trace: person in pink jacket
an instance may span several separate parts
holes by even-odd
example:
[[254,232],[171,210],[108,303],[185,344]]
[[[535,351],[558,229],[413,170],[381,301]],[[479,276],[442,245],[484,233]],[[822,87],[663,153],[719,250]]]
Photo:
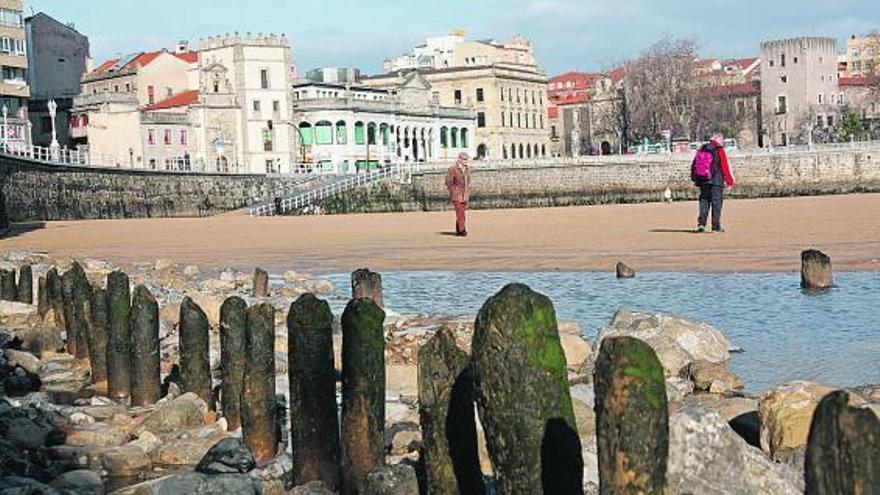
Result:
[[466,221],[466,212],[469,196],[470,180],[471,178],[468,163],[468,155],[465,153],[460,153],[454,165],[449,168],[446,179],[446,185],[450,195],[450,199],[455,209],[456,215],[456,235],[462,237],[467,236]]

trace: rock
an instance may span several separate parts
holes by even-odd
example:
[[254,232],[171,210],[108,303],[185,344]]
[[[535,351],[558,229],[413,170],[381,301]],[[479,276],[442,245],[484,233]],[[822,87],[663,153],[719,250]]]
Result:
[[787,383],[764,393],[760,399],[759,412],[761,423],[761,433],[760,438],[761,448],[775,460],[779,460],[783,454],[790,450],[802,448],[806,445],[812,417],[815,410],[822,398],[834,391],[834,388],[810,382],[797,381]]
[[225,296],[218,294],[200,293],[195,293],[189,294],[190,298],[205,312],[212,327],[217,327],[220,322],[220,310],[225,298]]
[[5,352],[7,361],[10,366],[18,366],[30,373],[35,374],[39,374],[43,367],[42,362],[35,356],[27,352],[19,351],[11,349],[6,349]]
[[198,266],[193,265],[189,265],[184,268],[182,274],[183,272],[183,275],[189,278],[193,278],[199,275],[200,274],[200,270]]
[[572,403],[578,428],[578,433],[583,442],[584,438],[594,437],[596,433],[596,428],[594,406],[594,393],[592,385],[574,385],[571,390]]
[[67,438],[67,444],[71,445],[105,447],[116,447],[121,446],[129,442],[130,437],[123,427],[101,423],[92,423],[82,429],[71,432]]
[[154,466],[169,469],[194,468],[205,457],[210,449],[221,440],[227,437],[225,433],[216,432],[205,437],[195,435],[176,440],[163,442],[158,448],[149,455]]
[[[293,488],[295,477],[292,457],[286,453],[282,453],[265,465],[252,470],[247,475],[262,480],[265,488],[267,483],[273,483],[280,484],[283,489],[289,490]],[[313,482],[317,485],[321,482]]]
[[208,412],[208,405],[194,393],[187,393],[161,405],[154,411],[146,416],[138,429],[158,433],[172,433],[179,430],[195,428],[206,424],[206,416]]
[[690,376],[696,390],[705,391],[715,394],[723,394],[735,390],[739,390],[745,387],[742,380],[724,366],[697,360],[692,363],[690,367]]
[[408,453],[417,451],[422,441],[422,435],[419,431],[407,430],[401,430],[392,437],[391,454],[396,455],[403,455]]
[[155,263],[153,267],[154,271],[167,271],[172,269],[175,265],[174,261],[169,259],[158,259]]
[[[61,331],[51,326],[36,325],[36,326],[22,329],[17,331],[16,335],[22,342],[22,349],[30,353],[41,357],[47,353],[56,353],[64,348],[64,342]],[[51,311],[47,314],[51,315]]]
[[414,468],[403,464],[392,466],[382,465],[377,467],[368,474],[364,486],[363,494],[378,495],[419,495],[419,490],[418,483]]
[[811,249],[802,252],[801,287],[808,290],[818,290],[831,288],[833,284],[833,279],[831,258],[820,251]]
[[797,481],[801,474],[784,466],[773,463],[757,449],[746,444],[717,413],[694,406],[687,406],[670,417],[670,438],[667,480],[670,493],[716,494],[793,495],[803,493]]
[[115,449],[109,450],[103,454],[103,466],[109,475],[117,477],[125,477],[132,476],[152,470],[152,464],[149,454],[144,452],[142,449],[134,445],[128,444]]
[[214,475],[210,476],[201,473],[192,472],[172,475],[131,486],[116,491],[113,495],[165,495],[175,494],[198,495],[218,495],[225,494],[248,495],[260,495],[262,491],[261,487],[262,483],[258,480],[245,475],[235,474]]
[[163,443],[161,439],[151,432],[144,430],[139,433],[138,438],[126,445],[137,447],[146,454],[151,453],[160,447]]
[[105,494],[103,481],[99,475],[89,470],[74,470],[66,473],[55,479],[50,485],[56,488],[70,490],[75,492],[80,495],[101,495]]
[[226,474],[239,473],[244,474],[256,467],[256,462],[252,453],[240,439],[236,438],[227,438],[219,442],[209,449],[205,455],[196,466],[195,471],[206,474]]
[[418,367],[414,365],[386,365],[386,384],[387,390],[396,392],[403,396],[414,397],[418,396]]
[[0,493],[7,495],[80,495],[76,492],[59,488],[53,488],[34,479],[15,476],[0,476]]
[[292,490],[291,495],[336,495],[336,492],[325,487],[319,483],[309,483],[309,484],[298,486]]
[[651,315],[631,312],[622,308],[613,317],[608,327],[601,330],[593,346],[593,355],[597,354],[603,340],[608,337],[619,336],[630,336],[646,342],[653,348],[664,367],[667,376],[681,376],[686,367],[696,360],[704,361],[715,364],[724,364],[729,360],[730,352],[737,350],[720,331],[707,324],[694,322],[667,315]]
[[353,299],[364,298],[371,299],[380,308],[384,307],[383,284],[381,274],[373,272],[366,268],[362,268],[353,272],[351,276],[351,290]]
[[0,300],[0,327],[9,329],[26,328],[38,324],[40,320],[36,307],[28,304],[4,300]]
[[694,392],[694,386],[691,381],[683,378],[675,377],[666,378],[665,384],[667,396],[670,403],[675,403],[682,402],[688,396]]
[[590,344],[579,335],[571,334],[560,334],[560,341],[566,358],[567,366],[570,371],[577,372],[581,371],[584,365],[590,357],[592,352]]
[[634,278],[636,275],[635,270],[630,267],[622,262],[618,262],[616,269],[616,274],[618,279],[623,279]]

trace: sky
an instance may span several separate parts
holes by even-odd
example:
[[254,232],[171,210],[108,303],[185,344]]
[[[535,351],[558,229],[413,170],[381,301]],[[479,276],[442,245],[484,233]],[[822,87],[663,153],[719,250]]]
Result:
[[838,38],[842,50],[847,37],[880,29],[880,1],[876,0],[464,0],[429,1],[425,0],[150,0],[24,0],[26,13],[44,12],[65,23],[73,23],[80,32],[90,37],[93,58],[99,63],[119,54],[173,47],[180,39],[195,42],[200,38],[229,32],[286,34],[292,43],[294,62],[300,72],[318,67],[357,67],[366,73],[380,72],[382,60],[405,53],[429,36],[447,34],[460,27],[471,38],[504,40],[517,33],[532,41],[541,67],[551,76],[572,70],[602,71],[635,56],[666,35],[697,40],[701,56],[723,58],[758,56],[761,40],[803,36],[829,36]]

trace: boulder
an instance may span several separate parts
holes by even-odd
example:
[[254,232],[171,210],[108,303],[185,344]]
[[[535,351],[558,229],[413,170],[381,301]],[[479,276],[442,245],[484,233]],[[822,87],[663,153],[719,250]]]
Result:
[[168,494],[209,495],[232,494],[241,495],[260,495],[262,483],[258,480],[245,475],[235,474],[214,475],[210,476],[202,473],[188,472],[164,477],[124,488],[115,492],[114,495],[164,495]]
[[718,329],[704,323],[695,322],[672,316],[660,314],[654,315],[632,312],[621,308],[614,316],[608,326],[601,331],[593,345],[593,360],[601,347],[602,342],[605,338],[617,336],[627,336],[636,338],[645,342],[653,348],[663,366],[667,376],[680,376],[693,361],[703,361],[714,364],[724,364],[729,360],[731,351],[737,350]]
[[0,327],[7,328],[26,328],[38,324],[40,319],[36,306],[22,303],[4,300],[0,300]]
[[583,338],[580,335],[568,333],[560,334],[560,340],[565,356],[568,370],[574,372],[580,372],[592,353],[591,345]]
[[618,262],[616,269],[616,275],[618,279],[624,279],[635,278],[636,274],[635,270],[626,264],[622,262]]
[[291,495],[336,495],[336,492],[327,488],[317,481],[303,485],[297,486],[292,490]]
[[42,483],[34,479],[15,476],[0,476],[0,493],[7,495],[79,495],[79,493],[74,491],[62,488],[55,488]]
[[208,412],[208,405],[194,393],[187,393],[162,404],[154,411],[144,418],[139,430],[148,430],[155,433],[168,433],[202,426],[206,424],[206,416]]
[[761,425],[760,440],[761,448],[775,460],[779,460],[788,451],[802,448],[806,445],[813,414],[821,399],[836,389],[832,387],[804,381],[788,382],[764,393],[760,399],[759,412]]
[[791,495],[803,493],[801,474],[786,466],[777,464],[766,458],[760,450],[749,445],[733,431],[718,413],[695,406],[686,406],[670,417],[670,438],[667,480],[670,493],[718,494]]
[[206,474],[223,474],[246,473],[254,468],[256,464],[253,454],[241,440],[237,438],[227,438],[219,442],[209,449],[205,455],[200,461],[196,467],[195,471]]
[[105,493],[103,481],[99,475],[92,471],[88,470],[74,470],[63,474],[54,480],[51,484],[53,488],[75,491],[78,495],[102,495]]
[[692,363],[690,367],[690,376],[696,390],[709,392],[715,394],[723,394],[744,388],[744,382],[736,375],[728,370],[726,366],[698,360]]
[[578,432],[583,444],[585,440],[595,436],[596,432],[596,422],[594,407],[594,391],[591,385],[579,384],[571,387],[571,396]]
[[190,278],[194,278],[200,274],[200,270],[198,266],[192,265],[187,265],[183,270],[183,275]]
[[160,447],[150,454],[150,459],[154,466],[169,469],[193,468],[205,457],[210,449],[224,437],[221,433],[204,437],[197,436],[164,442]]
[[802,288],[808,290],[817,290],[828,289],[833,286],[833,275],[831,258],[820,251],[812,249],[802,252],[801,283]]
[[18,366],[30,373],[35,374],[39,374],[42,369],[43,365],[39,358],[27,352],[19,351],[11,349],[6,349],[5,351],[8,364],[12,366]]
[[88,423],[85,428],[68,433],[67,442],[70,445],[104,447],[119,447],[129,442],[130,436],[123,426],[111,425],[104,423]]
[[147,452],[132,442],[123,446],[105,451],[102,458],[103,467],[111,477],[127,477],[150,471],[152,468],[152,463]]
[[401,464],[393,466],[383,465],[379,466],[370,472],[367,476],[364,485],[364,493],[372,495],[419,495],[419,489],[415,471],[411,466]]
[[386,388],[389,392],[394,391],[403,396],[414,397],[418,396],[418,367],[414,365],[386,365]]

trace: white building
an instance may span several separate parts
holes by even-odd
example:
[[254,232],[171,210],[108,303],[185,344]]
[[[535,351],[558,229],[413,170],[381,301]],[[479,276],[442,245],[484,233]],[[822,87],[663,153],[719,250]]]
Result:
[[491,39],[481,40],[467,40],[464,33],[460,31],[450,35],[426,38],[426,43],[415,47],[411,52],[383,62],[383,69],[387,73],[416,69],[443,69],[504,64],[513,66],[519,69],[538,72],[538,66],[531,43],[520,36],[514,36],[504,43]]
[[447,68],[453,65],[456,46],[466,41],[463,33],[455,33],[450,35],[431,37],[427,38],[426,43],[415,47],[411,53],[385,61],[383,65],[385,72],[391,72],[403,70],[422,68]]
[[466,109],[442,107],[433,99],[430,84],[418,73],[414,72],[395,90],[369,88],[355,83],[337,84],[303,81],[294,84],[294,121],[298,144],[297,161],[308,167],[321,171],[349,173],[391,164],[453,159],[462,151],[473,157],[475,151],[474,136],[476,121],[474,112]]

